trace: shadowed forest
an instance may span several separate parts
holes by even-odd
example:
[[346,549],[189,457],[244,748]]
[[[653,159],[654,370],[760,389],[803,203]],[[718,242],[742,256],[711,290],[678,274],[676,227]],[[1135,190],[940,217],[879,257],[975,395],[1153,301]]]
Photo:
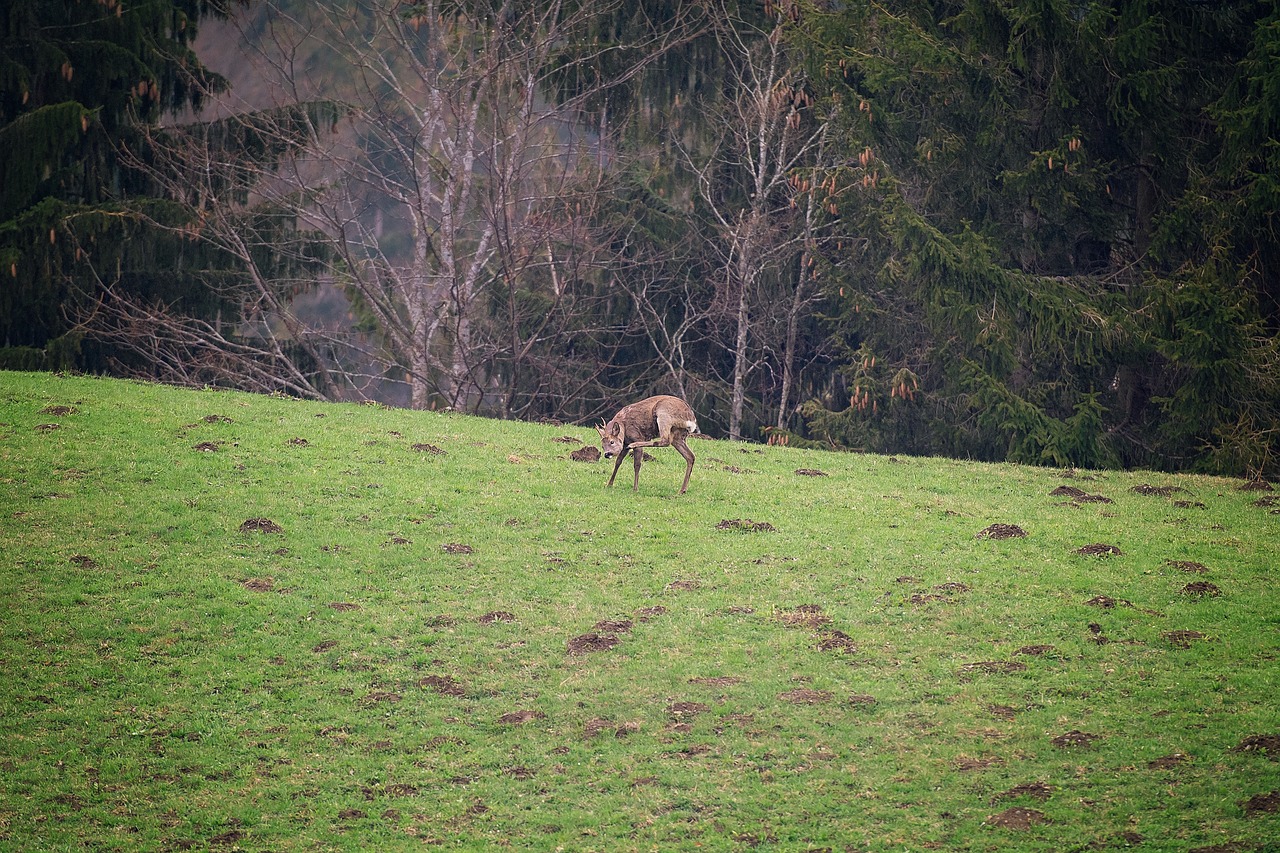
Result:
[[0,3],[0,369],[80,371],[327,400],[362,400],[523,420],[594,421],[645,395],[667,392],[687,399],[710,435],[797,446],[1085,467],[1139,467],[1263,477],[1280,469],[1280,240],[1280,12],[1274,3],[1167,0],[839,3],[519,2],[515,0],[307,3],[290,0],[100,0]]

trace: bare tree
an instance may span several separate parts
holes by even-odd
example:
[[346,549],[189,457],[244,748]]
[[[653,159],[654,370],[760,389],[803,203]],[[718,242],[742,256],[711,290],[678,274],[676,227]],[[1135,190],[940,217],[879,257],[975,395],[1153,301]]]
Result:
[[818,193],[827,185],[827,130],[831,116],[814,118],[804,73],[790,64],[785,50],[783,14],[781,10],[768,33],[754,33],[722,14],[726,25],[719,30],[721,48],[731,56],[736,94],[726,106],[721,119],[726,131],[721,145],[706,160],[688,163],[697,174],[699,190],[716,226],[715,251],[722,274],[722,302],[731,335],[731,361],[729,434],[732,439],[741,439],[748,379],[758,360],[752,353],[752,339],[765,325],[752,311],[777,313],[777,304],[762,304],[762,284],[767,278],[785,284],[785,333],[782,344],[782,388],[778,419],[781,424],[791,390],[798,321],[812,294],[810,286],[815,245],[822,233],[822,219],[837,189],[832,176],[829,193]]
[[[588,224],[613,156],[602,104],[611,89],[625,84],[695,30],[684,14],[630,29],[640,35],[629,43],[595,37],[631,10],[623,0],[589,4],[500,0],[460,3],[426,0],[410,5],[383,0],[337,4],[278,4],[266,0],[242,19],[245,41],[255,46],[256,73],[271,87],[268,102],[217,101],[226,133],[250,132],[281,149],[267,162],[229,161],[179,127],[154,140],[158,154],[138,155],[135,164],[152,171],[198,214],[190,225],[197,239],[210,240],[252,271],[238,300],[255,320],[237,329],[276,335],[282,359],[302,348],[315,378],[307,393],[325,394],[335,384],[360,387],[369,374],[404,378],[412,407],[439,404],[515,414],[546,389],[547,365],[538,360],[584,312],[576,300],[594,297],[601,245]],[[271,246],[266,234],[246,237],[247,211],[273,210],[325,244],[325,253],[304,256],[312,275],[344,291],[368,334],[341,334],[308,326],[288,302],[289,287],[259,262],[265,252],[307,252],[305,245]],[[111,312],[104,304],[94,322],[121,335],[150,321],[175,325],[176,316],[141,304]],[[332,104],[332,120],[322,121],[302,104]],[[227,343],[206,332],[201,345],[213,353]],[[521,377],[532,377],[535,388],[516,403]],[[289,115],[292,122],[266,126],[265,117]],[[315,275],[314,262],[322,257],[326,269]]]

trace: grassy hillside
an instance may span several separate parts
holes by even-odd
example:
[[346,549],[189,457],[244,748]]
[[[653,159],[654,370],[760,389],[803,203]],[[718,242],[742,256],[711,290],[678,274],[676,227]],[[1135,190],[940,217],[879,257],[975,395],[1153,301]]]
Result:
[[676,497],[684,465],[672,449],[657,449],[632,494],[629,464],[608,491],[609,465],[569,458],[595,430],[64,377],[0,373],[0,728],[0,850],[397,850],[434,842],[450,847],[588,850],[765,849],[906,850],[1271,850],[1280,834],[1280,603],[1276,579],[1280,500],[1235,481],[1145,473],[1073,472],[939,460],[830,454],[705,440],[690,442],[698,460],[687,496]]

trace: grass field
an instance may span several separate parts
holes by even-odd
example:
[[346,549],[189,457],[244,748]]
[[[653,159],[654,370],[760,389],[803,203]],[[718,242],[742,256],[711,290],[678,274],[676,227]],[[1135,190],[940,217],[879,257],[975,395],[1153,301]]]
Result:
[[676,496],[684,465],[672,449],[656,449],[634,494],[627,462],[614,489],[604,488],[612,464],[570,458],[596,431],[73,377],[0,372],[0,850],[403,850],[423,847],[550,850],[1280,850],[1280,498],[1232,480],[1138,472],[1092,472],[832,453],[700,440],[688,495]]

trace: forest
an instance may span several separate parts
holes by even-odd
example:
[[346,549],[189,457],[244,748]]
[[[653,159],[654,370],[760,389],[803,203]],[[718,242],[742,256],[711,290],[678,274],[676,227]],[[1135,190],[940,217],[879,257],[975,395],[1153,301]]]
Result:
[[0,369],[78,371],[301,397],[459,410],[500,418],[591,423],[641,395],[682,395],[710,436],[828,449],[998,460],[1072,468],[1142,467],[1259,477],[1280,476],[1280,7],[1261,0],[881,0],[874,2],[611,0],[352,0],[320,4],[291,0],[0,0]]

